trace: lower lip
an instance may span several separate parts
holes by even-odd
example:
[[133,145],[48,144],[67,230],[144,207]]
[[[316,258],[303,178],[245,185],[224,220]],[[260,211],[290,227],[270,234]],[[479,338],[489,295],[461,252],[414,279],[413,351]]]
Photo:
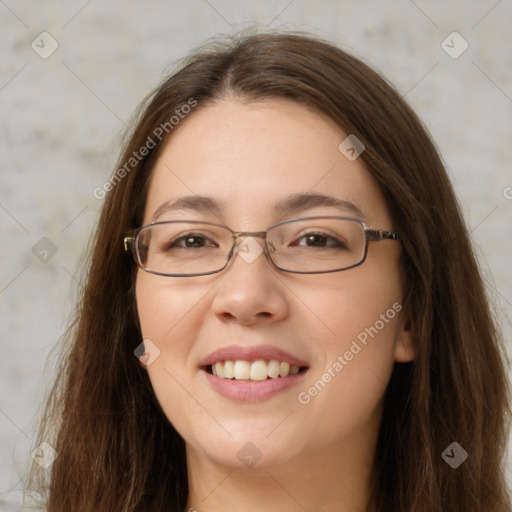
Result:
[[226,379],[217,377],[203,370],[201,370],[214,390],[222,396],[233,400],[243,402],[260,401],[270,398],[300,382],[304,377],[307,372],[307,369],[293,376],[267,379],[262,381],[242,381],[234,379]]

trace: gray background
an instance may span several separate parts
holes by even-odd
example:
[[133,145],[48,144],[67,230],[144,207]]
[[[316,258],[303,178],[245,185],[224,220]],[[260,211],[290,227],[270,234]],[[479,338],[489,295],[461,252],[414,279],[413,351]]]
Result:
[[[512,124],[512,0],[451,1],[441,0],[337,1],[279,0],[251,1],[212,0],[123,2],[114,0],[32,1],[0,0],[0,167],[1,171],[0,216],[0,346],[0,510],[16,510],[34,443],[36,420],[46,383],[52,378],[52,365],[45,366],[46,358],[66,327],[78,283],[78,264],[102,205],[91,192],[103,184],[114,167],[119,149],[119,133],[137,105],[178,59],[216,33],[232,33],[257,22],[262,27],[309,31],[335,42],[378,68],[395,84],[421,116],[440,147],[464,209],[510,353],[512,298],[511,247],[512,189]],[[56,52],[44,59],[30,46],[33,41],[41,54],[51,49],[49,40],[39,35],[46,30],[59,43]],[[455,30],[470,46],[456,59],[465,42],[452,36],[442,43]]]

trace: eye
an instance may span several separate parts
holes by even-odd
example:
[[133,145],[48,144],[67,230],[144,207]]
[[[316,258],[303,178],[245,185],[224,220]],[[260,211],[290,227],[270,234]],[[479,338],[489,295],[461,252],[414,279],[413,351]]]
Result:
[[[200,234],[194,233],[187,233],[170,241],[164,246],[164,250],[169,250],[175,248],[185,249],[194,248],[212,247],[216,247],[217,245],[209,239],[204,236]],[[212,242],[208,245],[207,242]]]
[[304,240],[306,243],[298,243],[294,242],[290,245],[306,246],[307,247],[332,248],[348,248],[346,244],[334,237],[320,232],[311,232],[304,235],[296,240]]

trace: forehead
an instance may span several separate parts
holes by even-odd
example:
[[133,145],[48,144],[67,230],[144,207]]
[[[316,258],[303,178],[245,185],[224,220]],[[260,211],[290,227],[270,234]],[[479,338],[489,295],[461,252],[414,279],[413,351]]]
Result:
[[[380,225],[389,221],[387,209],[381,193],[361,157],[351,161],[339,150],[339,145],[347,136],[333,121],[292,100],[273,100],[245,103],[239,101],[225,100],[199,108],[183,121],[172,134],[154,166],[146,206],[144,223],[150,222],[165,203],[169,204],[184,196],[199,196],[213,198],[218,207],[217,213],[234,228],[264,227],[282,219],[276,217],[283,214],[276,206],[292,196],[317,194],[354,204],[370,223],[378,221]],[[172,211],[172,218],[190,216],[191,210],[184,208]],[[202,211],[200,216],[204,218],[208,211]],[[324,207],[318,202],[317,210]]]

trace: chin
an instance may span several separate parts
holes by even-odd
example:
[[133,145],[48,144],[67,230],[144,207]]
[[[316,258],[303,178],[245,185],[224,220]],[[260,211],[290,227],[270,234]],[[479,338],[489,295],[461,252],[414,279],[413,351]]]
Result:
[[286,443],[286,439],[273,433],[268,435],[268,431],[263,434],[251,434],[253,429],[249,429],[244,425],[240,425],[238,432],[233,429],[231,437],[224,432],[219,436],[210,436],[206,439],[196,439],[192,444],[200,456],[208,458],[217,465],[221,466],[233,471],[249,470],[253,471],[274,469],[289,462],[298,456],[298,443],[289,436]]

